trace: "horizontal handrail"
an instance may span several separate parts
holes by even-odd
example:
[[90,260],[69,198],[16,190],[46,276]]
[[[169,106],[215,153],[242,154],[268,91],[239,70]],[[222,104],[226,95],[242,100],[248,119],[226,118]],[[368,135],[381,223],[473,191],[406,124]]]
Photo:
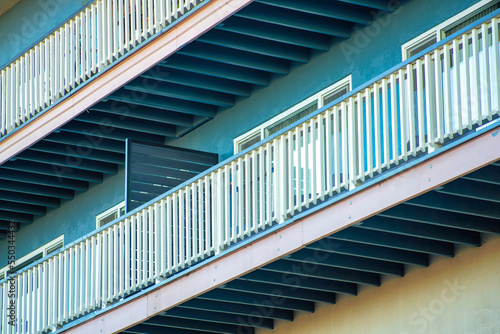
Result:
[[101,72],[111,63],[120,59],[129,52],[201,3],[204,0],[97,0],[85,8],[55,31],[0,71],[0,138],[6,135],[54,104],[62,98]]
[[[243,152],[101,229],[0,283],[0,333],[34,333],[50,330],[117,301],[223,251],[233,245],[328,199],[341,192],[356,188],[366,180],[417,156],[437,150],[448,142],[499,116],[500,94],[499,20],[495,16],[407,62],[368,85],[337,101]],[[16,285],[16,327],[8,326],[9,282]]]

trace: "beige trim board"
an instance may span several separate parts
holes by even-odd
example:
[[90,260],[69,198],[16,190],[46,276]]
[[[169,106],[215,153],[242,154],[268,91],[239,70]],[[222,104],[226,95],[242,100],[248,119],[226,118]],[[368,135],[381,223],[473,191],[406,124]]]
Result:
[[500,127],[439,155],[350,196],[303,219],[287,225],[282,228],[209,263],[158,288],[64,332],[66,333],[117,333],[219,286],[282,257],[298,250],[311,243],[405,201],[451,181],[500,159]]
[[61,102],[32,120],[24,126],[0,141],[0,165],[79,115],[90,107],[128,82],[146,71],[179,49],[253,1],[254,0],[210,0],[200,8],[186,17],[176,25],[149,43],[145,45],[93,80],[88,83],[82,88]]

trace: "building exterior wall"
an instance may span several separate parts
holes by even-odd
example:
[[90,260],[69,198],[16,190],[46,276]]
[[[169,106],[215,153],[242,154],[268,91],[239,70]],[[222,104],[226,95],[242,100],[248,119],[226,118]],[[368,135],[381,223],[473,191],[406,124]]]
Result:
[[276,76],[272,78],[269,87],[255,88],[251,97],[238,101],[234,107],[219,112],[215,119],[207,123],[181,138],[168,141],[170,145],[218,153],[221,161],[233,155],[233,139],[316,93],[351,74],[352,78],[352,87],[355,88],[396,65],[402,61],[401,45],[436,25],[473,5],[478,0],[450,0],[444,1],[422,0],[402,1],[398,10],[393,14],[376,17],[372,26],[362,29],[354,28],[351,38],[345,41],[333,42],[329,52],[312,54],[310,63],[294,65],[287,76]]
[[373,334],[377,333],[392,334],[436,333],[500,333],[500,318],[497,313],[500,308],[500,236],[488,237],[483,240],[484,244],[478,248],[468,247],[458,250],[455,258],[433,258],[428,268],[410,268],[402,278],[384,277],[381,287],[370,287],[362,289],[357,296],[347,296],[339,299],[335,305],[325,304],[316,304],[316,311],[312,313],[296,313],[294,322],[276,321],[274,330],[257,330],[255,334],[296,334],[300,333],[331,334],[349,334],[356,333]]
[[91,0],[21,0],[10,9],[0,16],[0,70],[51,32],[60,26],[82,9],[93,1]]

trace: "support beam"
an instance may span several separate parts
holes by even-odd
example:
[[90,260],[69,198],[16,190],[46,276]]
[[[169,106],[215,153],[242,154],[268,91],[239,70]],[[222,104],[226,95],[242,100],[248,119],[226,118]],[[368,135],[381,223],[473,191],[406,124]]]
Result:
[[32,205],[25,204],[14,202],[2,200],[0,200],[0,210],[7,212],[18,213],[29,214],[27,215],[44,216],[46,213],[46,209],[44,206]]
[[[11,191],[3,190],[0,193],[0,200],[10,201],[11,202],[22,203],[30,205],[44,206],[54,208],[60,207],[60,199],[56,197],[42,196],[29,193],[23,193]],[[29,188],[24,184],[21,186],[24,187]]]
[[[270,296],[260,294],[237,291],[232,291],[219,289],[215,289],[197,297],[202,300],[209,300],[235,303],[244,305],[268,307],[270,300]],[[313,313],[314,311],[314,303],[300,300],[285,298],[280,298],[280,304],[275,306],[275,308],[289,310]]]
[[177,99],[212,105],[219,107],[228,108],[234,106],[235,102],[234,96],[227,94],[205,89],[194,88],[187,86],[182,86],[175,84],[167,84],[159,82],[146,86],[140,84],[137,80],[129,83],[124,86],[124,89],[136,92],[145,93],[151,96],[155,95]]
[[391,3],[390,1],[384,0],[338,0],[347,3],[348,3],[372,8],[386,11],[391,12],[395,10],[394,5],[390,5]]
[[82,173],[88,171],[113,175],[117,174],[117,166],[114,164],[78,157],[74,157],[67,155],[48,153],[42,153],[31,150],[27,150],[16,157],[19,161],[26,161],[47,164],[55,170],[64,169],[64,170],[79,171]]
[[446,227],[419,223],[379,216],[375,216],[367,220],[360,225],[355,227],[369,230],[373,230],[391,233],[397,236],[402,235],[424,238],[426,239],[442,241],[450,243],[464,244],[476,246],[481,246],[480,233]]
[[122,119],[132,118],[133,119],[138,118],[161,123],[185,126],[193,126],[193,116],[187,114],[155,108],[145,108],[135,104],[127,103],[123,103],[116,101],[111,102],[101,102],[92,107],[92,110],[119,116]]
[[252,327],[240,325],[232,325],[215,322],[211,322],[165,316],[156,316],[144,322],[143,325],[158,326],[163,329],[165,329],[168,334],[171,327],[172,328],[187,330],[204,331],[213,333],[230,334],[238,333],[239,330],[243,333],[253,333],[254,331]]
[[[215,322],[224,324],[237,325],[248,325],[244,322],[244,318],[239,315],[226,313],[206,311],[187,308],[180,306],[167,311],[162,315],[158,316],[169,316],[186,319],[193,319],[197,320]],[[258,328],[273,329],[273,320],[266,318],[260,318],[259,321],[253,321],[251,325]]]
[[259,54],[267,56],[279,58],[302,63],[307,63],[310,59],[310,52],[307,48],[259,38],[248,36],[242,36],[241,34],[220,30],[212,30],[199,38],[198,41],[205,43]]
[[153,134],[121,129],[112,124],[106,123],[97,125],[76,120],[74,120],[63,127],[64,132],[70,132],[85,135],[91,133],[98,137],[108,140],[108,139],[120,141],[125,141],[125,139],[129,138],[134,140],[143,141],[156,144],[163,144],[166,137]]
[[463,178],[454,181],[443,186],[436,190],[437,192],[445,194],[454,195],[474,199],[494,202],[496,203],[500,203],[500,186],[489,183],[480,182],[469,180]]
[[207,75],[225,79],[233,80],[245,83],[258,85],[261,86],[268,86],[270,82],[270,74],[266,72],[228,64],[222,64],[219,62],[206,60],[188,56],[175,55],[160,63],[159,65],[164,67]]
[[220,288],[226,290],[238,291],[268,295],[269,299],[274,298],[286,298],[334,304],[335,302],[335,294],[312,289],[308,289],[298,286],[292,288],[279,285],[279,281],[274,284],[270,284],[258,282],[253,282],[246,280],[235,280]]
[[490,165],[473,172],[462,177],[463,179],[476,181],[493,184],[494,185],[500,185],[500,166]]
[[3,220],[10,221],[14,221],[18,223],[27,224],[31,224],[33,221],[33,215],[29,214],[12,212],[0,210],[0,219]]
[[279,26],[271,23],[259,22],[249,19],[233,17],[227,20],[222,24],[216,27],[215,29],[227,31],[269,40],[293,45],[312,49],[320,51],[328,51],[330,48],[330,37],[320,34],[297,29],[296,28]]
[[[247,274],[238,280],[245,280],[253,282],[258,282],[271,284],[275,284],[279,283],[280,286],[284,286],[292,288],[301,287],[307,289],[312,289],[317,291],[321,291],[329,293],[342,293],[352,295],[357,295],[357,284],[339,281],[335,281],[303,276],[297,273],[296,274],[284,276],[284,275],[277,272],[262,270],[259,269]],[[284,279],[284,277],[288,278]]]
[[442,194],[435,192],[429,192],[429,193],[407,201],[406,204],[415,206],[435,209],[463,214],[473,215],[484,218],[496,219],[500,219],[500,205],[497,203],[468,198],[457,196]]
[[164,70],[156,70],[166,68],[157,65],[156,67],[142,75],[141,77],[156,80],[167,83],[173,83],[193,87],[215,91],[228,94],[247,97],[251,95],[251,90],[252,88],[250,84],[234,80],[225,79],[207,75],[172,69]]
[[258,2],[273,6],[299,11],[304,13],[308,13],[346,21],[350,21],[356,23],[368,25],[373,19],[368,10],[351,4],[339,4],[338,2],[326,0],[305,1],[299,0],[258,0]]
[[63,155],[70,157],[81,158],[88,158],[102,162],[111,163],[113,164],[124,165],[124,161],[125,155],[120,153],[110,152],[105,151],[95,148],[82,148],[82,147],[73,145],[56,143],[43,140],[28,149],[37,152],[42,152]]
[[224,64],[228,64],[241,67],[284,75],[288,74],[290,70],[290,65],[289,61],[272,57],[246,52],[204,43],[194,42],[178,51],[178,54],[185,55],[211,61],[215,61]]
[[250,314],[261,314],[266,319],[275,319],[280,320],[293,321],[294,317],[293,311],[282,309],[273,309],[273,312],[269,312],[264,315],[259,311],[259,307],[252,306],[244,304],[239,304],[232,302],[225,302],[210,300],[203,300],[198,298],[194,298],[180,305],[181,308],[200,310],[213,311],[228,314],[232,314],[242,316],[247,316]]
[[378,214],[381,216],[417,222],[467,230],[472,231],[486,233],[493,233],[500,234],[500,220],[487,218],[480,218],[472,215],[449,212],[420,207],[412,205],[402,204]]
[[164,333],[173,334],[213,334],[213,332],[196,330],[189,330],[180,328],[176,328],[157,326],[148,325],[140,324],[142,325],[137,325],[122,333],[141,334],[166,334]]
[[292,10],[284,9],[276,10],[275,7],[257,3],[248,7],[235,14],[236,17],[241,17],[258,21],[304,30],[309,32],[313,32],[341,38],[349,38],[350,36],[351,25],[343,21],[331,19],[323,17],[319,17],[313,14],[301,13]]
[[140,98],[136,98],[133,94],[129,94],[125,91],[120,91],[109,96],[108,99],[110,100],[133,104],[146,107],[150,107],[174,111],[191,115],[204,116],[214,118],[217,112],[217,108],[215,106],[199,103],[157,96],[149,96],[146,94]]
[[115,115],[111,115],[91,109],[89,113],[85,113],[79,116],[76,120],[82,122],[93,124],[99,126],[104,120],[113,126],[112,132],[119,130],[123,132],[126,130],[134,131],[139,133],[143,132],[160,136],[171,137],[175,137],[175,125],[160,123],[143,119],[130,117],[122,117]]
[[[82,191],[88,190],[88,182],[83,181],[44,175],[33,172],[27,172],[5,169],[0,166],[0,185],[9,185],[15,191],[31,193],[31,191],[36,191],[32,193],[44,196],[64,198],[69,199],[73,198],[73,190]],[[55,196],[49,195],[52,193],[56,194]],[[43,190],[49,190],[46,192]]]
[[394,275],[402,277],[404,274],[404,267],[402,264],[385,261],[376,260],[337,254],[333,254],[316,250],[308,249],[304,249],[290,255],[285,259],[306,264],[331,266],[331,267],[355,270],[380,274]]
[[323,251],[335,254],[339,254],[352,255],[357,257],[402,263],[403,264],[416,265],[426,267],[429,265],[428,255],[424,253],[410,251],[391,248],[383,246],[361,244],[348,241],[335,240],[327,238],[326,238],[311,244],[306,247],[308,249]]
[[62,184],[65,179],[70,179],[90,182],[101,183],[102,181],[102,174],[97,172],[89,171],[85,171],[68,167],[61,167],[57,165],[52,165],[43,163],[27,161],[21,161],[18,160],[14,161],[10,161],[2,165],[1,168],[9,169],[19,171],[29,172],[51,176],[58,178]]
[[453,244],[440,241],[430,240],[400,235],[396,238],[392,235],[386,232],[372,231],[361,229],[349,228],[334,234],[330,238],[334,240],[343,240],[356,242],[364,244],[383,246],[393,248],[411,251],[427,253],[452,257],[454,256],[454,249]]
[[316,265],[312,266],[305,263],[298,264],[294,261],[290,261],[283,259],[267,265],[260,269],[269,271],[278,272],[282,274],[297,274],[306,277],[312,277],[322,279],[327,279],[335,281],[341,281],[350,283],[363,284],[375,286],[380,286],[380,276],[377,274],[331,267]]
[[121,140],[116,140],[108,139],[104,138],[104,135],[100,129],[99,132],[94,131],[82,134],[78,134],[73,132],[62,131],[58,133],[53,133],[45,138],[44,137],[43,141],[72,145],[79,147],[93,149],[97,149],[105,151],[123,154],[125,153],[125,142]]

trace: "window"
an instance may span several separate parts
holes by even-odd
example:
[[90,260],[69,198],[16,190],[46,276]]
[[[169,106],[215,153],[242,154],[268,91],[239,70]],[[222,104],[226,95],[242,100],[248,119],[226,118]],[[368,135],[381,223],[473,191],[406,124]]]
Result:
[[500,7],[500,0],[482,0],[473,6],[449,19],[435,27],[408,42],[402,45],[402,51],[403,61],[415,55],[436,43],[468,25],[492,12]]
[[0,280],[4,278],[10,274],[16,272],[21,269],[24,268],[50,254],[56,251],[64,246],[64,235],[62,235],[57,238],[53,240],[39,248],[24,256],[16,260],[14,269],[9,269],[9,266],[6,266],[0,269]]
[[99,228],[116,219],[120,217],[125,214],[125,202],[122,202],[107,210],[100,214],[96,217],[96,228]]
[[329,87],[310,97],[291,108],[283,112],[259,126],[234,139],[234,147],[235,153],[242,151],[269,136],[275,133],[306,116],[327,104],[332,102],[346,94],[352,89],[351,85],[351,76],[348,76]]

